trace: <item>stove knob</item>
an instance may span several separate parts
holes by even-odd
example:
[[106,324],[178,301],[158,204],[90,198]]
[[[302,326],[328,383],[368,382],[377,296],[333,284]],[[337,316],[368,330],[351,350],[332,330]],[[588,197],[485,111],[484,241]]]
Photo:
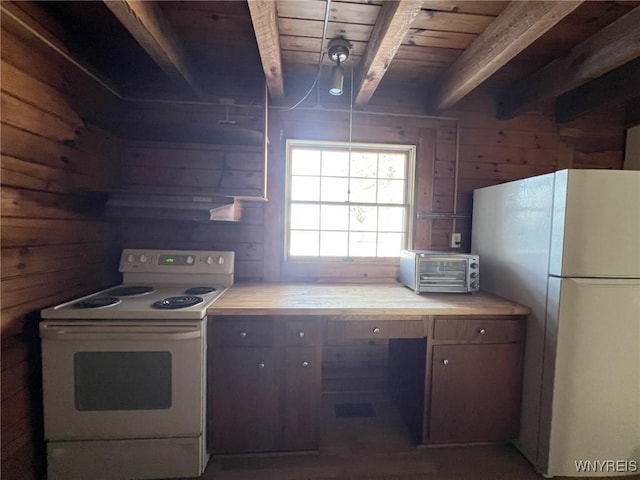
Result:
[[194,257],[192,256],[187,256],[186,260],[187,264],[193,264],[194,262]]
[[219,256],[217,260],[217,262],[219,265],[223,265],[225,262],[225,261],[224,257],[220,256]]
[[135,256],[133,254],[129,254],[127,258],[127,260],[129,263],[133,263],[135,260]]
[[206,263],[209,265],[213,264],[214,259],[212,258],[214,257],[208,256],[206,259]]
[[139,261],[142,263],[146,263],[148,259],[146,255],[142,254],[139,257]]

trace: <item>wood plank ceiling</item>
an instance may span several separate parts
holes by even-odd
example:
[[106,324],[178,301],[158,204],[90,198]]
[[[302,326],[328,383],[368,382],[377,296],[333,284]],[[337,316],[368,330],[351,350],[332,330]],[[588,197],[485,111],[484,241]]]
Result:
[[[353,69],[355,108],[364,108],[385,90],[380,85],[423,92],[415,99],[425,113],[436,113],[450,108],[476,88],[488,89],[496,96],[502,117],[513,117],[544,102],[557,100],[557,118],[567,121],[602,103],[631,101],[640,95],[640,1],[549,1],[333,0],[161,1],[109,0],[101,10],[90,2],[43,2],[71,31],[70,39],[77,53],[122,89],[123,96],[194,98],[216,101],[230,90],[250,89],[265,78],[273,104],[292,105],[309,86],[319,70],[319,61],[322,52],[321,86],[326,84],[333,63],[325,53],[329,40],[340,37],[351,43],[351,54],[344,66],[347,72],[346,89]],[[105,39],[92,42],[91,35],[98,36],[102,33],[111,38],[115,52],[105,56]],[[136,61],[142,49],[153,60],[155,68]],[[348,104],[349,98],[332,99],[322,93],[330,101]],[[144,81],[158,74],[165,80]],[[121,23],[114,29],[113,14]],[[129,71],[122,64],[136,65]]]

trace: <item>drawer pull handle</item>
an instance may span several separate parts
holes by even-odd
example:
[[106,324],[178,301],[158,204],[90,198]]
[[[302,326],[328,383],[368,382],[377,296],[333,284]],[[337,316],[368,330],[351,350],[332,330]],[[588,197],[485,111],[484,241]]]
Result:
[[265,366],[265,364],[263,363],[259,363],[258,366],[258,368],[263,369]]
[[300,331],[298,334],[300,338],[303,338],[305,336],[305,332],[304,331]]
[[374,330],[372,330],[374,334],[376,334],[380,333],[381,329],[380,331],[380,328],[376,327],[374,328],[372,329]]
[[448,365],[449,364],[449,360],[448,359],[444,359],[443,362],[444,365]]
[[486,329],[482,328],[479,330],[479,334],[484,335],[486,333]]
[[247,332],[243,331],[240,332],[240,337],[245,338],[247,337]]
[[308,367],[309,365],[310,364],[306,361],[303,361],[302,364],[303,367]]

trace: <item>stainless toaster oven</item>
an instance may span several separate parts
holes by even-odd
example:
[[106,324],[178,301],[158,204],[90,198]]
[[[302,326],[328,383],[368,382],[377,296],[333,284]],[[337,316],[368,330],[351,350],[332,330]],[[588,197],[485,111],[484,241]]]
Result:
[[433,292],[452,293],[462,293],[478,291],[480,282],[479,263],[479,255],[463,254],[425,250],[402,250],[400,258],[400,281],[417,293]]

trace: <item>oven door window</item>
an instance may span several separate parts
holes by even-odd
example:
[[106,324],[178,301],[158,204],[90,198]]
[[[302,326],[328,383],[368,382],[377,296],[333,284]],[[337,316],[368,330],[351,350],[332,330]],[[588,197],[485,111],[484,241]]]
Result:
[[171,388],[171,353],[166,351],[139,351],[131,352],[114,351],[112,352],[77,352],[74,356],[74,376],[75,406],[77,410],[84,411],[149,410],[170,408],[172,403]]

